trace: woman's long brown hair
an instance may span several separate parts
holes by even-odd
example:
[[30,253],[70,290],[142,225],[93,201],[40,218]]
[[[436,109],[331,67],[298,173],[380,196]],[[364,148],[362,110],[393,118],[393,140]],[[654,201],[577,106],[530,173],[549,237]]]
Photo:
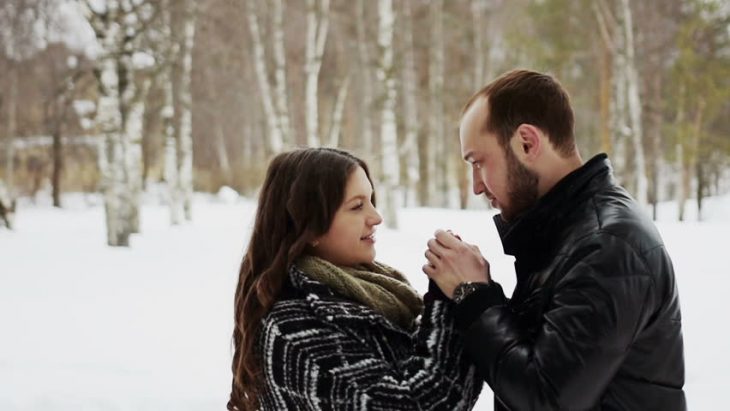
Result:
[[277,155],[270,163],[260,195],[252,234],[240,268],[239,278],[235,294],[235,326],[233,336],[234,351],[232,368],[233,374],[232,392],[227,406],[228,410],[255,410],[258,405],[257,391],[262,387],[261,360],[256,351],[256,344],[262,321],[277,300],[287,277],[288,268],[307,248],[311,242],[328,231],[336,212],[343,201],[348,178],[358,165],[362,167],[370,180],[367,165],[361,160],[342,150],[327,148],[314,148],[297,150]]

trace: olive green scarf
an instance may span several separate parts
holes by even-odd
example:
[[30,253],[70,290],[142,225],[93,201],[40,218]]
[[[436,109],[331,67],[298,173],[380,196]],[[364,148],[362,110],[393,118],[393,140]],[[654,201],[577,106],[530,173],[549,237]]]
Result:
[[406,329],[412,329],[415,319],[422,311],[423,303],[419,295],[411,286],[405,277],[395,269],[380,263],[365,264],[355,267],[343,267],[335,265],[321,258],[306,255],[299,258],[294,264],[311,278],[328,286],[338,293],[367,306],[381,314],[390,321]]

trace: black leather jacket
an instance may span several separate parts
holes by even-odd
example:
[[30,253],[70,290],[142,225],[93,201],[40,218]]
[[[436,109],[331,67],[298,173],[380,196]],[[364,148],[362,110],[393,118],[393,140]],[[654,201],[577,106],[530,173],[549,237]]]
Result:
[[467,349],[483,377],[495,392],[495,410],[685,410],[683,342],[679,301],[672,264],[654,224],[640,210],[626,191],[614,183],[608,158],[602,153],[562,180],[531,209],[511,224],[505,224],[499,215],[495,218],[505,252],[516,257],[517,284],[511,299],[506,299],[499,284],[494,282],[469,296],[457,306],[456,319],[464,333]]

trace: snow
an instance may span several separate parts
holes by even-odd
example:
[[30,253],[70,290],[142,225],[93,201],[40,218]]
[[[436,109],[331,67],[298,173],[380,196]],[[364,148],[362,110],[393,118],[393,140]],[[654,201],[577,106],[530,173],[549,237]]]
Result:
[[91,57],[96,55],[97,51],[96,37],[91,26],[86,19],[78,3],[68,0],[62,0],[57,2],[55,9],[50,17],[49,26],[49,41],[54,42],[61,42],[75,52],[83,52],[86,56]]
[[96,102],[91,100],[83,99],[73,100],[72,105],[77,115],[82,116],[88,116],[93,113],[96,109]]
[[138,51],[132,55],[132,64],[135,69],[142,70],[153,67],[156,63],[155,57],[146,52],[142,52]]
[[[142,215],[142,234],[131,237],[131,248],[115,249],[105,246],[103,205],[99,196],[75,194],[64,196],[64,210],[50,208],[50,198],[42,197],[34,204],[25,199],[19,204],[15,231],[0,229],[0,410],[223,410],[230,388],[230,346],[232,302],[240,260],[250,231],[255,204],[252,200],[237,198],[234,191],[226,188],[216,195],[195,195],[193,223],[174,227],[169,226],[168,208],[157,194],[146,195]],[[659,211],[659,228],[675,264],[683,310],[687,368],[686,391],[691,409],[730,409],[730,398],[723,393],[730,384],[730,360],[726,354],[730,344],[730,332],[719,323],[730,284],[730,262],[722,258],[728,249],[724,239],[730,232],[730,196],[708,199],[703,222],[697,222],[693,203],[688,206],[689,222],[675,223],[676,205],[664,204]],[[512,262],[502,251],[489,211],[465,210],[403,209],[399,213],[400,230],[378,229],[378,259],[404,271],[419,291],[425,291],[427,281],[421,270],[426,241],[437,228],[451,228],[467,241],[477,243],[491,263],[492,273],[509,294],[514,286]],[[476,409],[492,410],[491,393],[486,387]]]

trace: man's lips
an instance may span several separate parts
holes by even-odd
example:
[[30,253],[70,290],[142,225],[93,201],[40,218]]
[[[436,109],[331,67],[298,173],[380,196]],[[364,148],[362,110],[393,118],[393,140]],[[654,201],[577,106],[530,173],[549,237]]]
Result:
[[486,195],[487,202],[494,208],[498,208],[498,204],[496,198],[497,197],[487,196]]

